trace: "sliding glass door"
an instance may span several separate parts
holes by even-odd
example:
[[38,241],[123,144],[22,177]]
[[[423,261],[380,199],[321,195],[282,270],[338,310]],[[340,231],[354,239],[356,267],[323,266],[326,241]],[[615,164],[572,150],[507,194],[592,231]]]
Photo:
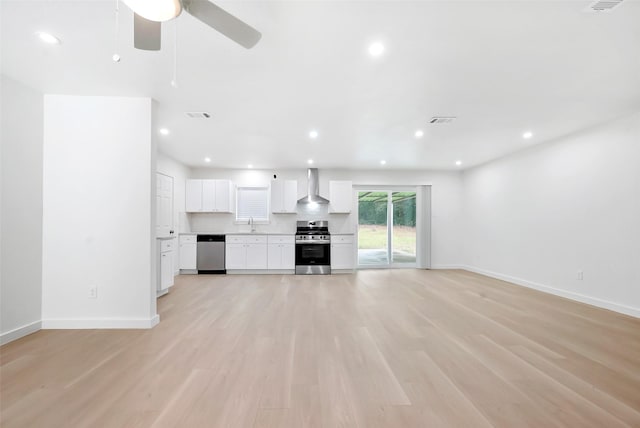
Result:
[[358,266],[363,267],[382,267],[397,266],[416,267],[417,236],[416,231],[416,191],[388,191],[370,190],[372,191],[358,191]]
[[390,261],[388,222],[388,215],[389,203],[388,192],[366,192],[358,192],[358,264],[362,266],[371,266],[388,265]]

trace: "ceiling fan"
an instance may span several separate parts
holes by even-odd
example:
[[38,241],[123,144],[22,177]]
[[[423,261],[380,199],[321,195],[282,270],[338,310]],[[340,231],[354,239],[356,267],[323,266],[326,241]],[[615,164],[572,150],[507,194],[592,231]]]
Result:
[[156,51],[161,49],[161,23],[176,18],[184,10],[199,20],[247,49],[252,48],[261,39],[261,33],[216,5],[206,0],[124,0],[122,1],[134,11],[134,47],[138,49]]

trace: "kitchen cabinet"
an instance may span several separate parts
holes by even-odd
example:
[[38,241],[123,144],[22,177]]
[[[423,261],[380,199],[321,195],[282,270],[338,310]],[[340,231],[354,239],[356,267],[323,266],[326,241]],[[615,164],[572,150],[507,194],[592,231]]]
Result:
[[267,235],[226,235],[225,258],[225,268],[228,270],[258,270],[267,269],[268,263]]
[[271,213],[297,213],[297,180],[271,180]]
[[198,212],[202,211],[203,205],[203,201],[202,197],[203,193],[203,180],[186,180],[185,197],[185,212]]
[[215,180],[200,180],[202,184],[202,201],[201,212],[214,212],[216,207],[216,185]]
[[174,239],[159,239],[157,245],[159,257],[157,271],[157,295],[160,296],[167,293],[170,286],[174,285],[174,260],[173,262]]
[[287,270],[295,270],[295,235],[268,235],[268,269]]
[[193,234],[194,235],[180,235],[179,240],[179,266],[180,270],[188,270],[195,271],[197,268],[197,235]]
[[215,195],[214,212],[227,212],[229,213],[234,212],[233,193],[234,188],[232,182],[228,180],[215,180]]
[[329,199],[330,201],[328,209],[328,213],[350,213],[352,209],[353,201],[352,181],[329,181]]
[[331,235],[331,266],[332,270],[353,270],[355,266],[354,235]]
[[185,208],[186,212],[209,212],[230,213],[234,211],[233,194],[233,183],[228,180],[192,179],[186,181],[185,196]]
[[229,270],[240,269],[246,269],[246,244],[242,243],[231,243],[227,242],[225,246],[225,269]]
[[171,177],[161,173],[156,173],[156,237],[164,237],[169,236],[173,226],[173,177]]

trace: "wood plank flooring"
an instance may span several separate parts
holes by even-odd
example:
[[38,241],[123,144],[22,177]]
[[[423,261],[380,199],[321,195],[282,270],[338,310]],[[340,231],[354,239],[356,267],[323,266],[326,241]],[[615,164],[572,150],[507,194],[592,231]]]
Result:
[[464,271],[372,270],[350,275],[318,276],[180,276],[169,294],[159,300],[160,325],[151,330],[52,330],[39,332],[0,348],[0,425],[4,427],[326,427],[640,427],[640,320],[584,305]]

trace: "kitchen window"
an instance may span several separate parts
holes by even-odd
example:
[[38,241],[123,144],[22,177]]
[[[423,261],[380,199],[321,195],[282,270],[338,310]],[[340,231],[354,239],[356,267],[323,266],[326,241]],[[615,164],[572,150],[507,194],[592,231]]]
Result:
[[248,222],[252,217],[254,222],[260,222],[264,223],[269,222],[269,191],[268,187],[237,187],[236,210],[236,222]]

